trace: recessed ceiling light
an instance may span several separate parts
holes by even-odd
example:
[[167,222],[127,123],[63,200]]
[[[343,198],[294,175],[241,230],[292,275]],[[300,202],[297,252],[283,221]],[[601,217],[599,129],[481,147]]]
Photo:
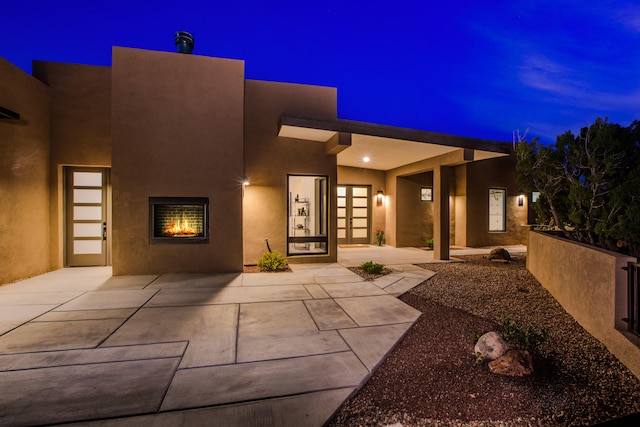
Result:
[[363,157],[363,161],[366,163],[370,161],[370,158],[368,157]]

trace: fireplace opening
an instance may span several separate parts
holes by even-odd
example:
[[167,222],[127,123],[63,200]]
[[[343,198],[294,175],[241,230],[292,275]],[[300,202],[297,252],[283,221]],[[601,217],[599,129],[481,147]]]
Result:
[[166,197],[149,197],[149,204],[150,219],[149,226],[150,244],[173,244],[196,243],[209,243],[209,230],[208,217],[209,203],[208,198]]

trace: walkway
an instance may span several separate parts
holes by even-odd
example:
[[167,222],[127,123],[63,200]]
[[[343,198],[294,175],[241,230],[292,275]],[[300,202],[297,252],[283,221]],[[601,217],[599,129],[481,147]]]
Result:
[[338,264],[314,264],[292,265],[293,273],[271,273],[208,275],[177,274],[111,277],[111,268],[79,268],[59,270],[0,288],[0,425],[35,425],[79,422],[103,426],[157,425],[178,426],[319,426],[324,424],[347,398],[361,386],[421,314],[395,298],[434,274],[411,264],[428,261],[428,251],[392,250],[394,248],[344,249],[339,256],[346,266],[360,256],[375,255],[375,261],[392,267],[396,271],[370,283]]

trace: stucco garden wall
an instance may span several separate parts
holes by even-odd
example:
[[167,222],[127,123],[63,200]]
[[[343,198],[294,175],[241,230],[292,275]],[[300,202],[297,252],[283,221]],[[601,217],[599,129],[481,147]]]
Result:
[[637,376],[640,377],[640,340],[626,332],[626,323],[621,320],[627,316],[626,293],[626,273],[622,268],[629,262],[636,262],[635,258],[573,242],[564,239],[539,232],[531,231],[528,238],[527,267],[536,278],[576,320],[581,325],[604,345]]
[[49,166],[50,144],[49,133],[50,129],[49,96],[48,88],[42,83],[0,57],[0,105],[20,114],[20,120],[0,120],[0,263],[0,285],[46,272],[51,269],[49,254]]

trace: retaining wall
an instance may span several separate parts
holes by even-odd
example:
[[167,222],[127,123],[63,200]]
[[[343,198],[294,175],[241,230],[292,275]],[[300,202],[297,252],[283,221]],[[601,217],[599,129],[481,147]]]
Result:
[[576,320],[584,328],[607,347],[610,351],[640,379],[640,338],[626,331],[628,325],[622,319],[627,317],[627,273],[622,269],[629,262],[636,262],[636,258],[589,246],[539,232],[531,231],[528,238],[527,267],[536,278]]

